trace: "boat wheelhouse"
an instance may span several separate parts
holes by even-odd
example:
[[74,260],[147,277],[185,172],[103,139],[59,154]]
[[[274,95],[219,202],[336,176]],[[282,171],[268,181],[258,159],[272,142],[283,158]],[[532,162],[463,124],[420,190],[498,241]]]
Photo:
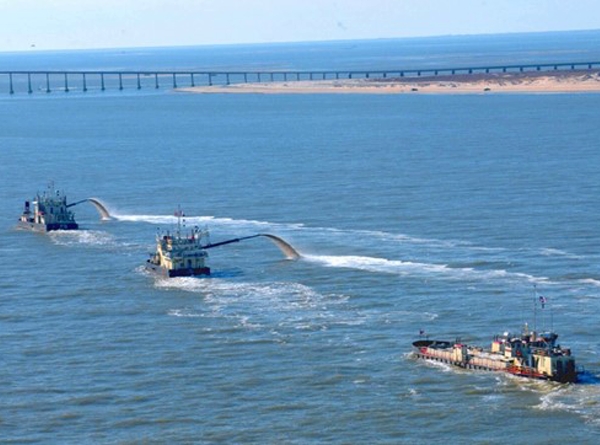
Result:
[[53,184],[51,183],[46,191],[42,193],[38,192],[32,201],[25,201],[23,212],[18,221],[17,227],[24,229],[42,232],[46,232],[58,230],[77,230],[79,227],[72,212],[68,208],[76,204],[67,204],[67,198],[65,194],[55,189]]

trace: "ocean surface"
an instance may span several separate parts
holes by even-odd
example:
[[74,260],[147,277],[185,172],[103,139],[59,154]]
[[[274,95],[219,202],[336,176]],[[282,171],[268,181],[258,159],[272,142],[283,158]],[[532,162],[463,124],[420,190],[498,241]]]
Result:
[[[166,87],[82,92],[0,94],[0,443],[242,443],[271,444],[448,443],[599,443],[600,433],[600,338],[598,319],[600,308],[600,131],[600,95],[594,94],[376,95],[207,95],[178,92]],[[473,63],[600,61],[600,32],[566,33],[243,46],[0,54],[1,69],[211,68],[289,68],[298,69],[449,66]],[[430,337],[487,345],[495,334],[520,331],[524,323],[558,331],[561,345],[569,347],[590,376],[583,384],[562,385],[479,371],[469,372],[413,359],[410,346],[423,329]],[[256,238],[210,250],[211,277],[164,279],[147,274],[142,266],[154,248],[156,229],[173,229],[178,205],[185,211],[185,225],[209,228],[212,242],[261,233],[275,234],[292,244],[303,257],[290,261],[267,238]],[[104,222],[87,202],[73,207],[82,231],[35,234],[14,228],[24,202],[52,181],[74,201],[96,196],[110,208],[114,219]],[[533,301],[538,294],[547,297],[547,308],[533,313]]]

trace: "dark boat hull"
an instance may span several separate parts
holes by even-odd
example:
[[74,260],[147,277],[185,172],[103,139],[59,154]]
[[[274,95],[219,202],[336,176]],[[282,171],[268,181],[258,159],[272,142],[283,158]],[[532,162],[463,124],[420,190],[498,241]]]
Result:
[[210,276],[210,268],[208,267],[195,268],[175,269],[167,269],[163,267],[147,262],[145,266],[146,270],[168,278],[175,277],[203,276]]
[[79,228],[78,223],[63,223],[43,224],[31,222],[18,221],[17,228],[28,230],[45,233],[47,232],[61,230],[78,230]]

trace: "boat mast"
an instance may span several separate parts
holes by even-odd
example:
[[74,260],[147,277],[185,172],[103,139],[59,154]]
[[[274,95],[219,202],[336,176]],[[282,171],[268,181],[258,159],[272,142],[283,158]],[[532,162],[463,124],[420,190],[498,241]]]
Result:
[[[534,331],[538,327],[536,326],[537,322],[537,309],[538,303],[541,307],[542,325],[542,331],[545,331],[547,329],[546,325],[546,321],[545,310],[548,303],[547,297],[538,294],[536,285],[534,285],[534,298],[533,302],[534,306]],[[552,308],[550,305],[550,331],[553,332],[553,315]]]
[[183,212],[181,209],[180,205],[178,205],[178,208],[175,213],[175,216],[177,216],[177,237],[181,237],[181,232],[182,222]]
[[533,305],[534,320],[533,329],[534,332],[537,332],[537,289],[535,283],[534,285]]
[[553,309],[551,304],[550,307],[550,330],[553,334],[554,331],[553,326]]

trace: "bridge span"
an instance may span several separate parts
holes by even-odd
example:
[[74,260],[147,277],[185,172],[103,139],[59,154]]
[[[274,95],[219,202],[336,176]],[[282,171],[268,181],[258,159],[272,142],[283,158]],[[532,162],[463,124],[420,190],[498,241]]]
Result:
[[482,66],[443,68],[371,70],[308,70],[230,71],[160,70],[156,71],[138,70],[109,71],[49,70],[8,70],[0,71],[0,90],[9,94],[24,93],[32,94],[38,92],[50,93],[54,91],[68,92],[73,91],[97,91],[151,88],[155,89],[219,85],[226,85],[237,83],[339,79],[377,79],[410,77],[453,76],[458,75],[541,71],[576,70],[600,70],[600,61],[596,62],[573,62]]

